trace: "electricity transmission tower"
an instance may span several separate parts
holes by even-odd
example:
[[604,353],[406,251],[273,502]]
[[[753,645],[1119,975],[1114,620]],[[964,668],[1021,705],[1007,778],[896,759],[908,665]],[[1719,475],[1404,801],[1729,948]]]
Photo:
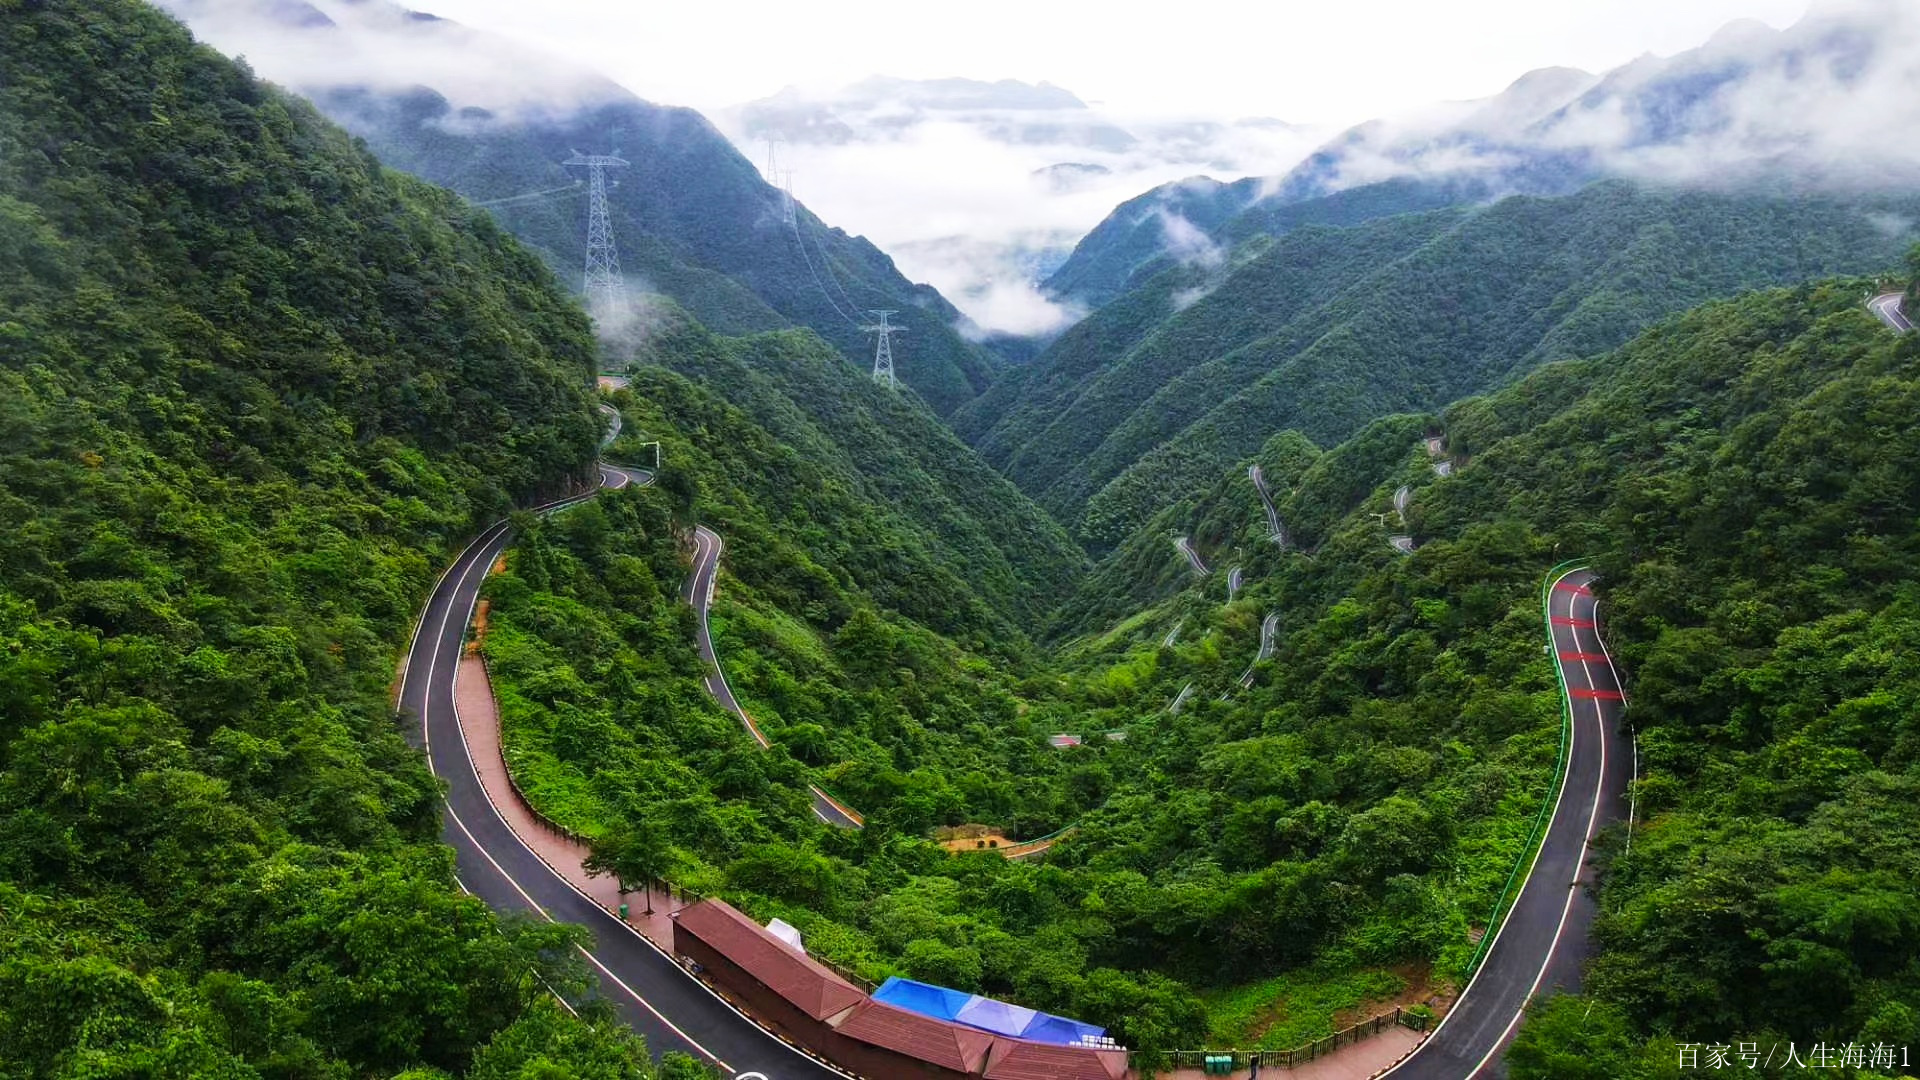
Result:
[[870,310],[868,314],[875,316],[879,322],[864,326],[860,329],[877,335],[877,346],[872,376],[873,380],[893,389],[897,387],[895,376],[890,339],[892,334],[905,332],[905,328],[890,325],[887,318],[898,310]]
[[624,283],[608,209],[606,169],[626,167],[631,163],[615,155],[583,154],[577,150],[562,165],[586,168],[588,173],[589,202],[584,289],[590,311],[598,322],[609,324],[620,308],[624,295]]
[[790,226],[796,226],[796,213],[791,184],[793,175],[792,170],[781,170],[778,165],[777,156],[778,139],[768,139],[767,144],[767,163],[765,173],[766,180],[779,191],[780,204],[783,223]]

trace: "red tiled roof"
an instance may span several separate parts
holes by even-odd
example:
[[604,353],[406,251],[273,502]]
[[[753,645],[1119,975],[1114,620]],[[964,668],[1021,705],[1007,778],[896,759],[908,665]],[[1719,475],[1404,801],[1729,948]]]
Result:
[[999,1040],[990,1033],[910,1012],[876,1001],[868,1000],[837,1025],[840,1034],[962,1073],[977,1073],[991,1048]]
[[998,1039],[984,1076],[989,1080],[1122,1080],[1127,1068],[1127,1053],[1119,1050],[1106,1051],[1029,1042],[1002,1038]]
[[677,924],[810,1017],[822,1021],[866,999],[866,994],[843,978],[784,943],[745,914],[719,900],[707,899],[674,913]]

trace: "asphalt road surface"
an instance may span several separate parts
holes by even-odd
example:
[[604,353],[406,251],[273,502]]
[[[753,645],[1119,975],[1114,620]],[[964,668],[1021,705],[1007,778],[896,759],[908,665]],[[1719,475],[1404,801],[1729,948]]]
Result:
[[1414,1053],[1385,1075],[1401,1080],[1472,1080],[1505,1075],[1499,1057],[1521,1024],[1524,1007],[1536,996],[1558,989],[1577,992],[1590,948],[1589,932],[1596,912],[1588,856],[1593,837],[1602,828],[1625,817],[1625,793],[1632,769],[1631,746],[1621,720],[1625,704],[1618,676],[1598,634],[1596,601],[1590,590],[1591,572],[1577,569],[1560,577],[1549,590],[1550,630],[1573,717],[1564,779],[1537,859],[1474,978],[1434,1032]]
[[1287,545],[1287,537],[1260,465],[1256,464],[1249,467],[1249,477],[1254,484],[1261,500],[1268,525],[1270,539],[1284,547]]
[[[762,749],[769,745],[768,740],[732,694],[713,647],[709,625],[709,611],[712,601],[719,559],[724,547],[723,539],[704,526],[696,526],[693,570],[682,589],[682,600],[695,607],[699,617],[698,651],[707,667],[706,687],[715,700],[738,718]],[[817,786],[810,786],[813,811],[822,822],[841,828],[861,828],[863,823],[856,813],[833,799]]]
[[[399,696],[410,739],[427,753],[431,769],[448,784],[442,838],[455,849],[460,884],[495,909],[584,925],[593,935],[592,947],[581,952],[601,982],[600,992],[645,1037],[655,1054],[678,1049],[719,1065],[726,1076],[758,1071],[770,1080],[830,1080],[840,1074],[770,1035],[731,1007],[643,937],[559,878],[508,828],[487,799],[461,737],[454,705],[454,681],[468,626],[485,575],[512,538],[504,522],[485,531],[463,551],[430,594],[407,657]],[[602,466],[602,482],[611,488],[650,481],[645,471]],[[592,496],[586,495],[547,506],[553,510]]]
[[1868,306],[1889,328],[1902,333],[1914,330],[1914,325],[1900,309],[1905,295],[1897,292],[1879,295],[1870,300]]
[[1184,536],[1176,539],[1175,544],[1178,550],[1184,555],[1194,572],[1200,576],[1206,576],[1211,572],[1193,547],[1189,538]]

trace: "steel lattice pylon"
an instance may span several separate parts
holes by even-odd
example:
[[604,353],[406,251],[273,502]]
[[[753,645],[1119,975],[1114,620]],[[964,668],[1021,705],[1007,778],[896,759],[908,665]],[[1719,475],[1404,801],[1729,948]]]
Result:
[[590,312],[603,325],[611,324],[624,302],[624,283],[608,208],[606,170],[615,167],[628,167],[631,163],[613,154],[589,155],[576,151],[564,166],[584,167],[588,170],[589,202],[584,289]]
[[865,332],[877,334],[877,345],[872,378],[891,389],[897,386],[894,370],[891,346],[891,335],[903,332],[905,328],[889,325],[888,318],[897,310],[870,310],[868,314],[875,316],[879,322],[861,327]]

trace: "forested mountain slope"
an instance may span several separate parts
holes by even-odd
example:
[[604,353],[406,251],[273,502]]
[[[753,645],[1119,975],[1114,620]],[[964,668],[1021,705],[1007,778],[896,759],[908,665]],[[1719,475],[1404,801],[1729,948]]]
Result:
[[[1510,1066],[1522,1080],[1670,1075],[1677,1042],[1911,1043],[1920,995],[1910,977],[1920,946],[1900,899],[1917,889],[1920,675],[1906,658],[1920,568],[1920,446],[1906,421],[1920,393],[1920,344],[1881,328],[1859,305],[1862,281],[1848,280],[1702,307],[1599,359],[1552,365],[1507,390],[1455,405],[1441,416],[1456,473],[1436,478],[1421,439],[1433,417],[1387,418],[1325,455],[1289,434],[1260,452],[1302,555],[1270,544],[1255,494],[1238,469],[1154,524],[1192,536],[1215,567],[1243,563],[1250,584],[1227,606],[1219,575],[1196,581],[1164,534],[1128,542],[1078,604],[1082,637],[1061,654],[1118,707],[1083,713],[1077,731],[1129,726],[1125,744],[1097,749],[1122,780],[1062,855],[1099,867],[1124,861],[1171,880],[1208,880],[1218,908],[1180,908],[1202,956],[1232,955],[1253,964],[1433,957],[1444,972],[1480,916],[1472,901],[1492,838],[1542,790],[1554,710],[1539,649],[1538,574],[1567,555],[1592,555],[1639,738],[1638,835],[1602,837],[1600,950],[1588,973],[1589,999],[1531,1009]],[[1279,647],[1245,691],[1232,682],[1253,655],[1262,612],[1279,614]],[[1367,903],[1366,866],[1399,881]],[[1185,945],[1138,939],[1141,952],[1180,956]],[[1187,683],[1197,690],[1176,718],[1164,706]],[[1406,523],[1396,521],[1392,493],[1410,487]],[[1415,538],[1411,557],[1388,546],[1395,531]],[[1163,584],[1144,598],[1132,583],[1156,573]],[[1177,646],[1162,647],[1165,628],[1185,618]]]
[[[1850,281],[1709,307],[1640,340],[1617,356],[1555,374],[1556,393],[1529,385],[1449,411],[1448,430],[1467,462],[1454,497],[1417,505],[1416,532],[1445,535],[1494,504],[1553,526],[1560,552],[1599,553],[1609,621],[1629,683],[1640,756],[1639,813],[1647,821],[1629,850],[1617,839],[1606,847],[1599,953],[1588,974],[1589,999],[1535,1017],[1511,1060],[1516,1078],[1662,1075],[1676,1059],[1672,1041],[1768,1041],[1911,1045],[1920,1035],[1920,989],[1913,980],[1920,939],[1903,898],[1919,890],[1920,676],[1902,643],[1913,633],[1920,568],[1920,444],[1908,419],[1920,402],[1920,347],[1872,323],[1859,310],[1860,283]],[[1552,405],[1570,380],[1589,384],[1566,409]]]
[[[344,125],[365,137],[382,160],[481,201],[564,185],[579,175],[560,166],[576,146],[586,150],[612,139],[631,166],[612,174],[620,183],[608,195],[613,224],[635,285],[673,297],[718,332],[741,333],[796,325],[811,328],[864,371],[871,363],[873,340],[858,327],[873,321],[868,309],[893,309],[908,334],[896,343],[898,376],[943,414],[983,391],[1001,365],[999,357],[961,337],[955,327],[963,318],[935,289],[906,281],[886,254],[867,241],[829,226],[800,204],[791,224],[782,219],[781,194],[702,116],[690,109],[661,107],[624,94],[618,100],[559,119],[480,120],[448,130],[449,104],[430,92],[386,97],[337,92],[315,95],[319,104]],[[492,211],[504,227],[539,250],[569,281],[584,261],[583,204],[576,199],[502,206]]]
[[[722,463],[698,465],[699,512],[777,556],[770,565],[732,539],[716,620],[723,662],[776,746],[756,755],[723,719],[663,706],[661,694],[699,695],[689,660],[654,671],[651,644],[683,618],[663,581],[645,606],[601,589],[637,575],[595,572],[596,561],[671,546],[642,517],[607,535],[584,514],[525,544],[496,588],[496,670],[529,691],[513,715],[550,798],[588,827],[672,821],[672,878],[801,925],[813,950],[873,974],[906,973],[1107,1022],[1136,1047],[1189,1046],[1217,1022],[1196,999],[1263,977],[1394,990],[1408,977],[1458,979],[1550,783],[1559,697],[1540,645],[1539,575],[1568,554],[1593,554],[1642,731],[1641,833],[1626,864],[1620,837],[1603,840],[1610,911],[1594,976],[1610,1055],[1638,1053],[1633,1041],[1730,1025],[1747,1034],[1836,1040],[1901,1034],[1912,988],[1900,977],[1920,947],[1894,920],[1848,930],[1817,913],[1910,890],[1912,752],[1910,667],[1887,647],[1909,602],[1918,447],[1904,434],[1920,354],[1860,309],[1858,280],[1703,307],[1599,359],[1551,365],[1509,388],[1431,416],[1386,417],[1326,453],[1287,433],[1259,452],[1298,551],[1269,543],[1257,500],[1239,465],[1132,537],[1075,604],[1074,639],[1047,662],[998,673],[850,589],[811,600],[782,583],[807,518],[748,488]],[[695,429],[727,445],[751,446],[751,423],[674,375],[643,372],[628,423],[672,434],[671,455],[693,454]],[[1078,820],[1042,866],[939,853],[926,839],[930,827],[980,821],[1023,836]],[[870,812],[868,829],[852,835],[808,823],[798,782],[809,775]],[[1840,966],[1831,1011],[1800,1008],[1783,960],[1815,953]],[[1732,821],[1737,836],[1790,838],[1785,847],[1736,845],[1737,869],[1724,873],[1713,823]],[[1719,910],[1764,919],[1776,947],[1688,905],[1707,894]],[[1278,614],[1277,650],[1242,687],[1267,612]],[[1216,574],[1196,580],[1169,540],[1193,535]],[[1456,474],[1436,477],[1423,436],[1443,426]],[[806,486],[807,462],[787,458],[755,485]],[[1218,570],[1238,564],[1249,582],[1229,605]],[[1533,1041],[1593,1039],[1590,1030],[1546,1024]],[[1053,731],[1085,735],[1084,747],[1048,749]],[[1406,525],[1395,521],[1391,493],[1410,488]],[[1419,547],[1408,557],[1386,543],[1403,528]],[[622,498],[673,501],[673,486]]]
[[[1176,494],[1205,483],[1279,430],[1296,427],[1327,446],[1383,413],[1426,410],[1506,381],[1546,361],[1602,352],[1662,317],[1714,296],[1837,272],[1863,272],[1895,262],[1920,199],[1737,195],[1646,190],[1610,180],[1564,198],[1515,197],[1486,208],[1381,220],[1338,233],[1311,229],[1291,233],[1201,284],[1189,268],[1115,302],[1054,345],[1024,377],[1025,399],[977,444],[1019,484],[1099,550],[1118,542]],[[1131,306],[1136,302],[1164,315],[1158,324]]]
[[[1920,42],[1920,24],[1906,0],[1836,0],[1813,4],[1801,20],[1779,31],[1753,19],[1734,21],[1700,46],[1668,56],[1644,55],[1600,75],[1562,67],[1534,70],[1487,99],[1440,103],[1396,117],[1371,120],[1340,133],[1283,175],[1241,179],[1227,185],[1203,177],[1162,186],[1124,203],[1084,239],[1045,286],[1057,297],[1100,306],[1152,271],[1205,245],[1285,232],[1303,221],[1343,224],[1446,205],[1472,205],[1510,194],[1561,195],[1607,177],[1712,189],[1783,187],[1802,192],[1912,191],[1920,182],[1920,166],[1907,145],[1883,134],[1912,124],[1911,58]],[[1870,125],[1834,123],[1835,116],[1874,116]]]
[[[978,437],[977,449],[1026,489],[1049,494],[1058,486],[1097,490],[1098,477],[1087,466],[1103,440],[1170,382],[1177,382],[1201,359],[1225,355],[1348,295],[1462,223],[1463,210],[1400,217],[1358,230],[1310,228],[1268,243],[1254,242],[1236,250],[1232,266],[1168,268],[1067,331],[1037,361],[1019,374],[1020,392],[993,426]],[[1197,384],[1159,425],[1175,433],[1224,398],[1230,387],[1215,381]],[[1064,515],[1072,503],[1057,499],[1049,506]],[[1048,450],[1043,431],[1058,451]],[[997,386],[982,403],[997,398]]]
[[[739,408],[718,396],[742,351],[783,354],[804,368],[833,362],[819,345],[786,333],[742,341],[688,339],[675,352],[700,381],[652,364],[635,370],[631,387],[613,395],[626,424],[610,455],[640,456],[647,441],[660,440],[666,466],[655,486],[605,494],[591,505],[527,527],[490,583],[486,651],[502,705],[507,751],[519,785],[544,813],[591,837],[658,836],[668,881],[730,898],[763,920],[784,916],[805,932],[809,950],[878,978],[906,971],[960,985],[979,981],[980,958],[946,933],[921,934],[923,897],[956,914],[964,901],[942,877],[950,858],[926,839],[932,827],[978,820],[1027,838],[1066,826],[1097,802],[1100,784],[1060,756],[1036,751],[1040,729],[1022,716],[1016,686],[1042,669],[1017,630],[970,593],[993,584],[993,557],[957,549],[966,535],[931,539],[914,520],[935,491],[892,493],[851,473],[834,454],[816,456],[797,409],[750,382]],[[1159,980],[1126,975],[1108,960],[1091,969],[1064,943],[1065,955],[1038,960],[1052,1001],[1146,1029],[1176,1021],[1197,1038],[1191,999]],[[708,698],[691,634],[692,610],[677,594],[685,568],[677,527],[697,519],[725,540],[713,611],[713,642],[733,691],[772,743],[764,750]],[[859,832],[824,827],[810,812],[806,783],[820,783],[866,816]],[[760,414],[801,434],[792,446],[760,424]],[[1006,921],[983,909],[969,918],[985,931]]]
[[[1014,647],[1036,628],[1084,567],[1085,557],[1054,521],[960,441],[921,404],[880,386],[845,364],[815,336],[798,330],[727,340],[679,321],[652,336],[637,355],[697,380],[712,395],[745,413],[764,434],[757,452],[712,437],[694,451],[703,458],[730,461],[731,480],[761,508],[786,505],[790,499],[842,494],[887,521],[874,532],[847,532],[850,509],[819,518],[821,529],[807,544],[814,558],[833,565],[879,602],[944,633],[962,635],[981,649],[998,652]],[[769,454],[798,461],[817,476],[792,492],[768,480],[759,459]]]
[[616,1025],[560,1011],[533,974],[572,994],[585,988],[564,927],[498,919],[455,887],[451,854],[438,843],[437,785],[396,724],[386,697],[399,647],[451,543],[512,504],[565,485],[591,463],[599,425],[585,391],[595,352],[586,323],[537,259],[451,196],[386,170],[303,103],[264,86],[155,10],[127,0],[0,2],[0,1032],[0,1076],[389,1076],[417,1066],[471,1076],[512,1076],[539,1059],[576,1077],[634,1077],[652,1072],[643,1046]]
[[[586,204],[583,170],[562,167],[573,152],[617,153],[631,165],[608,172],[613,233],[632,289],[667,295],[719,333],[747,333],[789,326],[809,326],[864,370],[872,362],[867,309],[894,309],[910,334],[897,344],[899,376],[943,415],[983,390],[1001,365],[998,356],[960,336],[961,314],[931,287],[908,282],[873,244],[826,225],[801,205],[792,224],[783,218],[781,193],[697,111],[645,102],[603,76],[580,72],[522,42],[508,42],[453,22],[408,11],[386,1],[317,8],[304,2],[208,3],[203,0],[168,0],[168,5],[217,45],[252,43],[251,58],[268,77],[283,77],[387,162],[478,201],[513,200],[489,210],[506,229],[543,255],[566,287],[578,290],[584,261]],[[375,57],[421,55],[419,87]],[[492,107],[473,104],[472,65],[494,72],[484,92]]]
[[[1504,190],[1474,178],[1438,179],[1403,177],[1293,200],[1270,198],[1271,181],[1255,177],[1228,183],[1197,177],[1156,188],[1123,204],[1078,242],[1070,257],[1044,284],[1049,295],[1061,301],[1081,304],[1095,310],[1147,283],[1159,272],[1182,263],[1204,262],[1220,249],[1257,236],[1282,236],[1296,228],[1318,225],[1346,227],[1390,217],[1488,201]],[[1569,184],[1555,190],[1535,193],[1563,193]]]

